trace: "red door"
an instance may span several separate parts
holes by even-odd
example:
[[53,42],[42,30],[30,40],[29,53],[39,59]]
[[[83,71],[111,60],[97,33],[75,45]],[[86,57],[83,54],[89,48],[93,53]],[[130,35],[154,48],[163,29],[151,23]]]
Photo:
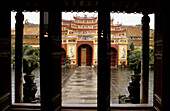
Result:
[[[84,44],[85,45],[81,45],[78,49],[78,55],[79,59],[78,57],[78,62],[79,66],[91,66],[92,64],[91,65],[92,59],[92,50],[91,46]],[[85,58],[85,61],[83,61],[84,59],[82,58]]]
[[116,49],[112,48],[111,49],[111,66],[113,66],[117,65],[116,63],[117,55],[116,57],[117,53]]
[[61,49],[61,65],[65,65],[66,52],[64,49]]
[[92,49],[88,44],[86,47],[86,66],[91,66],[92,56]]

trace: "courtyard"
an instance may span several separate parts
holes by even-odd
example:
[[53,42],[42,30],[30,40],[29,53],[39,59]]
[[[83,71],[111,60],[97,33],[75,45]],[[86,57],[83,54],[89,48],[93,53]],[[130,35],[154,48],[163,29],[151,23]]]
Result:
[[[96,106],[97,104],[97,69],[95,66],[94,68],[89,66],[87,67],[79,67],[81,66],[78,67],[62,68],[62,105],[64,106],[77,105],[77,106],[82,105],[89,105]],[[111,104],[119,104],[119,98],[118,100],[119,95],[124,95],[129,96],[128,87],[130,80],[131,82],[130,75],[133,72],[128,68],[111,68],[111,85],[110,100]],[[154,71],[150,70],[149,75],[149,105],[153,105],[153,72]],[[33,72],[35,75],[35,81],[37,86],[37,90],[36,97],[39,98],[40,98],[40,68],[38,68],[33,71]],[[14,82],[14,71],[12,68],[12,103],[14,103],[14,91],[15,87]]]

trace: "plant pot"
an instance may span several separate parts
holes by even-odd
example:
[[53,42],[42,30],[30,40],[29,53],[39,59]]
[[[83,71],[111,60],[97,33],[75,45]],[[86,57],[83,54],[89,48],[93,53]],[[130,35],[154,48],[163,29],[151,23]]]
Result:
[[132,83],[139,83],[141,78],[141,76],[139,75],[131,75],[131,76]]
[[128,90],[130,94],[129,96],[130,100],[133,104],[139,104],[140,102],[140,80],[141,76],[139,75],[131,75],[131,80],[133,81],[129,83]]
[[28,75],[27,73],[24,77],[25,82],[29,84],[32,84],[34,82],[35,76],[36,75],[30,74]]

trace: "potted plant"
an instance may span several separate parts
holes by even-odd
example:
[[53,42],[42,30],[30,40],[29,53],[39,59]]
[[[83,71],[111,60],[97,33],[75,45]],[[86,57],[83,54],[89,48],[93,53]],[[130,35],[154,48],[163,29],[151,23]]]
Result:
[[131,51],[129,55],[129,65],[131,70],[133,70],[133,73],[131,75],[131,80],[132,80],[129,84],[128,89],[130,94],[129,97],[132,103],[135,104],[140,103],[140,87],[141,71],[141,51],[140,49],[136,49],[132,51]]
[[37,90],[36,82],[35,84],[34,81],[35,76],[36,75],[32,74],[32,71],[38,67],[39,65],[38,61],[38,57],[35,55],[30,55],[32,56],[28,56],[23,59],[23,72],[25,73],[24,77],[25,83],[23,85],[23,93],[24,97],[23,100],[24,98],[24,103],[29,103],[33,102],[35,98],[35,94]]
[[65,67],[68,68],[71,63],[70,57],[67,55],[65,59]]
[[136,49],[132,51],[131,51],[129,55],[129,65],[131,70],[133,70],[133,72],[131,76],[132,82],[135,81],[133,82],[138,82],[136,80],[139,80],[138,83],[140,80],[139,77],[140,79],[141,67],[141,50],[140,49]]
[[125,66],[126,61],[125,63],[125,61],[121,61],[121,67],[124,68]]
[[24,75],[25,82],[28,83],[33,83],[35,75],[32,74],[32,71],[38,67],[39,65],[37,56],[33,55],[30,56],[26,58],[26,56],[23,60],[23,72],[27,74]]

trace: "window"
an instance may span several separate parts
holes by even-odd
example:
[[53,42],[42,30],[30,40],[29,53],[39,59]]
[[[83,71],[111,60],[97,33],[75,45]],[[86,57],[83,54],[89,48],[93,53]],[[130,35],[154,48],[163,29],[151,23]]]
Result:
[[83,31],[83,34],[87,34],[87,31]]
[[75,40],[68,40],[68,42],[75,42]]
[[69,34],[73,34],[73,31],[69,31]]
[[115,30],[120,30],[120,28],[115,28]]
[[121,43],[126,43],[126,40],[120,40]]
[[92,23],[92,20],[87,21],[90,23]]

